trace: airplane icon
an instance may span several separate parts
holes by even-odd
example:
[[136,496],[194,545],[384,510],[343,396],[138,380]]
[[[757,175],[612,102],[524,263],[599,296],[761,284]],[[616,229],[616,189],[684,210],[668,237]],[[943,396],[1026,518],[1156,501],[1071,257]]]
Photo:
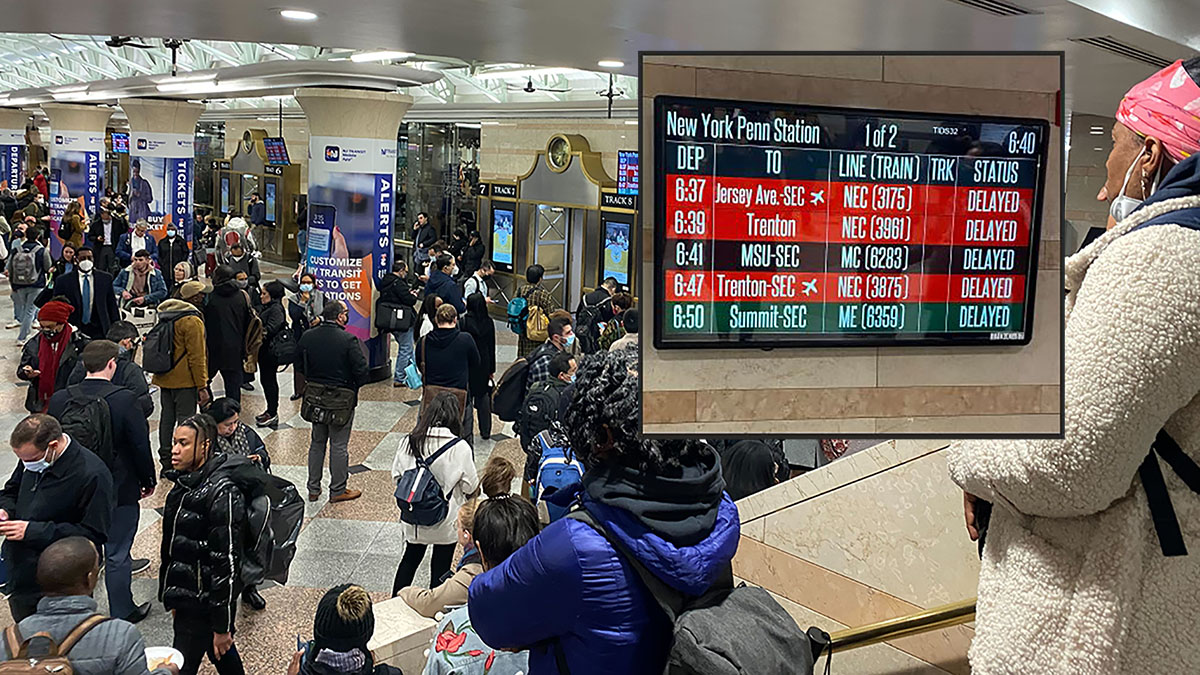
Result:
[[807,296],[812,294],[817,293],[816,283],[816,279],[813,279],[802,283],[802,289],[803,294]]
[[814,204],[824,203],[824,190],[811,193],[812,201],[813,205]]

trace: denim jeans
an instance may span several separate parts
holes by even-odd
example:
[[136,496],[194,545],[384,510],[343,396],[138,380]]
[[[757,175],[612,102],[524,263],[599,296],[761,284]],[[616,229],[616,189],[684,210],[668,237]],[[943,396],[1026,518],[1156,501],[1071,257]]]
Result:
[[28,337],[37,308],[34,303],[36,298],[43,288],[36,286],[16,288],[12,290],[12,297],[14,304],[14,312],[15,320],[20,321],[19,340],[23,341]]
[[394,382],[402,383],[406,382],[405,370],[414,358],[414,347],[413,330],[393,333],[399,347],[395,363],[394,376]]

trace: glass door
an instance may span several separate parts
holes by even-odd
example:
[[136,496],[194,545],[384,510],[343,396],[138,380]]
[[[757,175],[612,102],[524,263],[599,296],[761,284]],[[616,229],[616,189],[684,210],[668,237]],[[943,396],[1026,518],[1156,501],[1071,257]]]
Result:
[[543,287],[550,293],[560,307],[565,307],[567,303],[566,290],[566,268],[570,210],[563,207],[544,205],[538,205],[534,222],[534,261],[544,267]]

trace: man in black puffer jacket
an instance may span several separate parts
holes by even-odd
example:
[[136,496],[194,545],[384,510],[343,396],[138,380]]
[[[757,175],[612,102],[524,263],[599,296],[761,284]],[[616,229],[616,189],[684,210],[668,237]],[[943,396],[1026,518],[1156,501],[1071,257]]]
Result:
[[233,477],[249,460],[243,457],[215,452],[216,424],[208,415],[200,414],[183,421],[175,429],[171,455],[172,470],[166,475],[176,483],[167,496],[163,520],[162,562],[159,575],[159,598],[167,609],[173,611],[174,648],[183,653],[185,662],[181,675],[195,675],[205,653],[221,675],[244,675],[243,665],[233,642],[235,615],[242,584],[240,574],[242,560],[246,511],[245,497]]

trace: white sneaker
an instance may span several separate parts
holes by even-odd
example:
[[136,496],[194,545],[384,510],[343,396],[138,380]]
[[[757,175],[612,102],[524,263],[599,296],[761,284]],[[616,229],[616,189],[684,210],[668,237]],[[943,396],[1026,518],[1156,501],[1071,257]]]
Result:
[[21,325],[19,321],[13,321],[5,325],[6,330],[7,329],[12,329],[17,328]]

